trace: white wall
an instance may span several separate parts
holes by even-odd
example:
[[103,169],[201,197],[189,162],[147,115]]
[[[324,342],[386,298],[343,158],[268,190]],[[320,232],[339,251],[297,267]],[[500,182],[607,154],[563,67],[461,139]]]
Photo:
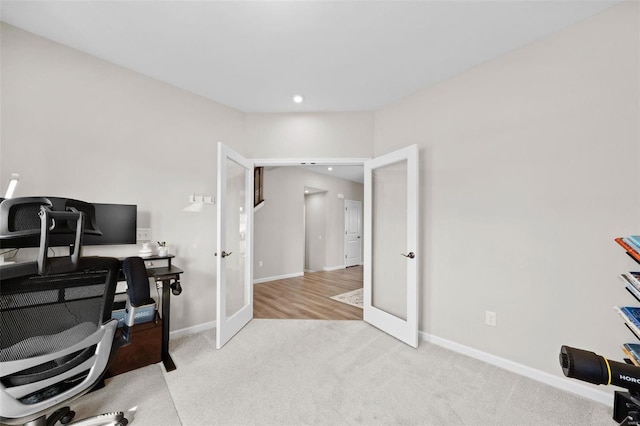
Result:
[[[614,237],[638,233],[640,213],[639,4],[625,3],[579,24],[418,93],[375,113],[375,152],[376,156],[413,143],[420,145],[422,245],[418,255],[422,265],[421,330],[449,340],[560,376],[558,353],[562,343],[585,348],[621,360],[620,344],[633,340],[611,307],[635,302],[623,289],[616,274],[636,267],[613,241]],[[485,310],[497,311],[497,327],[484,325]]]
[[[259,280],[266,278],[277,277],[294,274],[302,274],[304,267],[304,217],[303,213],[304,205],[304,185],[297,173],[292,173],[291,167],[280,167],[272,168],[266,167],[264,171],[263,183],[264,205],[254,213],[254,279]],[[259,262],[263,262],[263,266],[259,266]]]
[[258,158],[371,158],[373,150],[373,112],[350,112],[346,113],[250,113],[246,115],[246,122],[247,146],[245,155]]
[[326,264],[326,209],[325,205],[326,199],[326,192],[317,192],[319,193],[308,194],[304,196],[305,204],[305,232],[304,236],[305,254],[305,269],[312,271],[322,271]]
[[[199,215],[183,212],[190,194],[214,194],[216,187],[216,144],[220,139],[237,148],[244,139],[243,113],[2,23],[1,28],[1,108],[2,114],[0,187],[4,188],[12,171],[22,176],[15,196],[42,195],[70,197],[95,202],[137,204],[144,226],[151,226],[153,240],[166,240],[176,257],[175,264],[184,269],[183,295],[172,298],[172,330],[213,320],[215,316],[215,229],[215,211],[211,207]],[[84,250],[88,254],[97,252],[122,256],[137,253],[139,246],[119,246]]]
[[[304,186],[326,190],[323,203],[324,213],[324,268],[332,268],[344,265],[344,199],[363,201],[363,184],[308,171],[297,167],[285,166],[265,169],[264,178],[264,194],[265,204],[254,215],[254,278],[258,280],[292,274],[301,274],[304,269],[305,244],[304,235]],[[345,198],[338,198],[338,194],[343,194]],[[263,266],[259,267],[259,261],[263,261]]]

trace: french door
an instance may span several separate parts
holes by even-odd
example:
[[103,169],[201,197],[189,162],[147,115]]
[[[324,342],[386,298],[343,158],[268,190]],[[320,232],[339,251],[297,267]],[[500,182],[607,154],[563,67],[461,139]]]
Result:
[[[363,318],[367,322],[413,347],[418,345],[418,147],[414,145],[364,162],[364,289]],[[253,170],[255,162],[242,156],[220,143],[218,147],[217,258],[217,325],[216,342],[218,350],[246,325],[253,317],[253,274],[252,267],[253,247],[252,242],[253,220]]]
[[217,277],[217,306],[216,345],[218,350],[253,318],[253,281],[252,260],[253,204],[253,161],[243,157],[220,142],[218,148],[217,191],[217,250],[216,255]]
[[365,242],[364,263],[363,319],[367,322],[413,347],[418,346],[418,202],[418,149],[416,144],[403,149],[366,161],[364,165],[364,238]]

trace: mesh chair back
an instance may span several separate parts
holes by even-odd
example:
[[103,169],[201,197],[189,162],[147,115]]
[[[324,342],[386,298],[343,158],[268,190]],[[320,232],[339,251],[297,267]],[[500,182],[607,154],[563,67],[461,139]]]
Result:
[[58,274],[38,275],[34,264],[5,265],[0,272],[0,421],[10,424],[31,416],[35,413],[48,411],[60,401],[64,402],[89,390],[104,372],[110,354],[117,321],[111,319],[111,313],[119,269],[119,260],[111,258],[81,258],[77,271]]
[[18,237],[40,237],[41,221],[39,214],[41,206],[46,206],[51,207],[52,203],[48,198],[40,197],[23,197],[19,198],[3,200],[0,204],[0,239],[14,239]]

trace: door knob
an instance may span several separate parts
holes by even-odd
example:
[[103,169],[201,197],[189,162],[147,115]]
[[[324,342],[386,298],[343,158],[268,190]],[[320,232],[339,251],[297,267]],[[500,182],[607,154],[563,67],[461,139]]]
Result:
[[412,252],[407,253],[409,254],[405,254],[401,253],[401,255],[411,259],[415,258],[415,254]]
[[228,252],[222,251],[221,256],[223,258],[230,256],[232,253],[233,252],[226,253]]

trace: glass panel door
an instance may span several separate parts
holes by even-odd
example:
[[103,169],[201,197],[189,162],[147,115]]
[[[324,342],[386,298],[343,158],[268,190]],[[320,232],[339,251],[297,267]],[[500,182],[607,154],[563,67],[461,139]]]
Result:
[[414,347],[418,346],[418,287],[417,283],[418,273],[417,245],[418,223],[418,147],[414,145],[373,159],[365,163],[365,205],[364,216],[365,220],[364,295],[364,320],[410,345]]
[[252,269],[252,222],[253,196],[253,163],[220,143],[218,147],[218,188],[217,223],[218,227],[217,252],[217,320],[216,343],[218,350],[253,318]]

